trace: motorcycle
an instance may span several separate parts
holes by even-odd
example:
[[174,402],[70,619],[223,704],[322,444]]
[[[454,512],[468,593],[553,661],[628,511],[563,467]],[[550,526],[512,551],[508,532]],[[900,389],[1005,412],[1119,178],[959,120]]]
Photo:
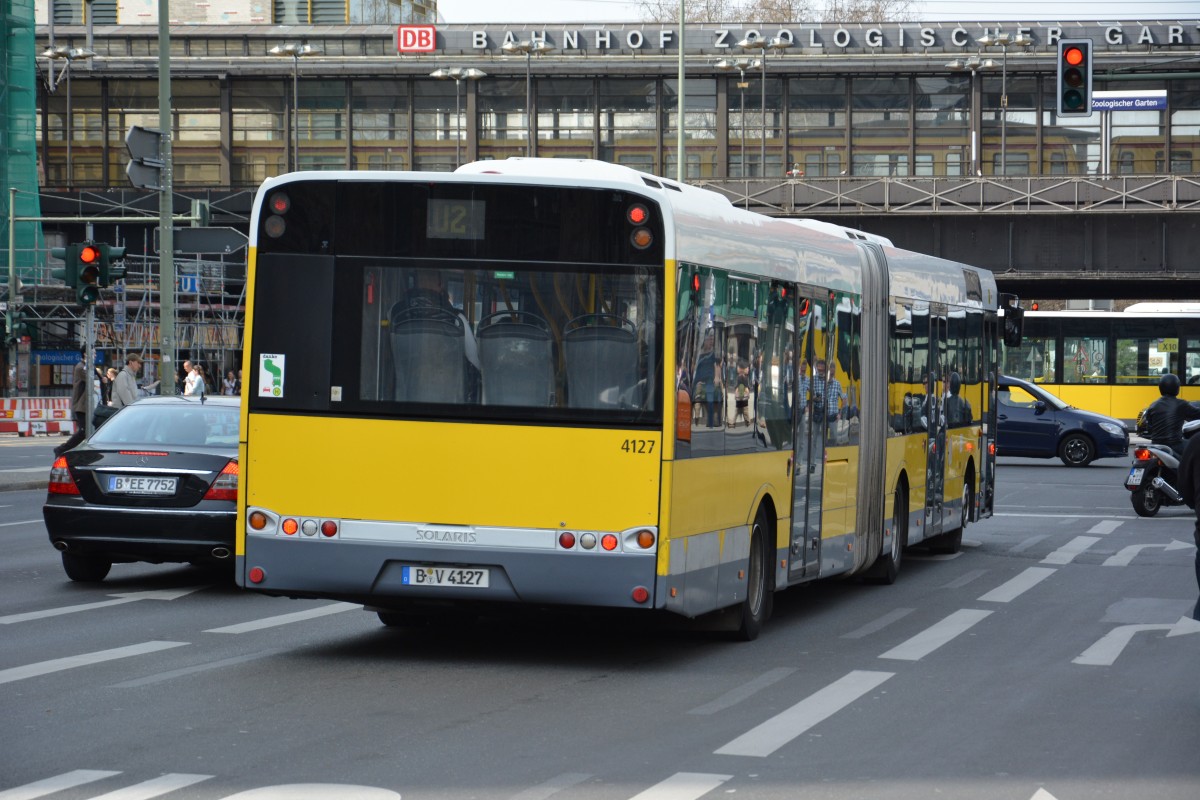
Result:
[[[1133,452],[1134,462],[1124,484],[1131,493],[1131,500],[1134,510],[1139,516],[1152,517],[1164,506],[1184,505],[1183,497],[1177,489],[1179,460],[1173,450],[1166,446],[1153,443],[1136,447]],[[1184,423],[1183,434],[1185,439],[1200,429],[1200,419]]]

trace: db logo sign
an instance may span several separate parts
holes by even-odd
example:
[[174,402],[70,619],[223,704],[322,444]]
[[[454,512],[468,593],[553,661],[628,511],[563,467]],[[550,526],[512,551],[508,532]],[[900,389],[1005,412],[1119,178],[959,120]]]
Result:
[[402,25],[397,28],[396,40],[398,52],[433,52],[436,47],[436,27],[431,25]]

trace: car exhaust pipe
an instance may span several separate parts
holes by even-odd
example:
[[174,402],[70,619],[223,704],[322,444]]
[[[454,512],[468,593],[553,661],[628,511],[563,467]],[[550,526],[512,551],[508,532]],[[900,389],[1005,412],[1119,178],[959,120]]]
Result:
[[217,547],[212,550],[211,555],[217,559],[226,559],[230,557],[231,553],[229,549],[224,547]]
[[54,548],[60,552],[64,552],[68,550],[68,543],[62,540],[57,540],[52,543]]
[[1168,497],[1175,503],[1180,503],[1183,499],[1180,493],[1160,476],[1155,478],[1151,481],[1151,485],[1157,490],[1161,492]]

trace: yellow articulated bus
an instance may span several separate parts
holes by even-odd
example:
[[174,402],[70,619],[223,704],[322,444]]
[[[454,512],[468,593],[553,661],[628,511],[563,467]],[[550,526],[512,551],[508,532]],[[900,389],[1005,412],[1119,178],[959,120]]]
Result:
[[823,223],[774,219],[737,209],[719,195],[608,163],[561,159],[511,159],[467,164],[454,173],[323,172],[286,174],[261,186],[252,220],[237,555],[238,584],[268,594],[360,602],[388,625],[405,624],[460,605],[476,611],[511,604],[668,610],[691,618],[722,610],[716,620],[744,639],[754,638],[769,615],[774,591],[817,578],[864,574],[891,583],[907,545],[925,542],[954,551],[968,520],[991,516],[994,470],[994,390],[1001,329],[995,280],[984,270],[896,249],[884,240]]
[[1122,311],[1030,311],[1024,314],[1024,339],[1019,347],[1005,348],[1002,373],[1036,382],[1070,405],[1130,422],[1160,394],[1157,385],[1164,374],[1177,374],[1182,385],[1180,397],[1190,401],[1200,401],[1200,303],[1147,302],[1134,304]]

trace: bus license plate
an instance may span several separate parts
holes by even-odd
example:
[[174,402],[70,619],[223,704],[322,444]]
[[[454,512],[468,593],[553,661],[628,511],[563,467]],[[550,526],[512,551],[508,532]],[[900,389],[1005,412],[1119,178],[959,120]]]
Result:
[[1126,480],[1126,486],[1140,486],[1145,468],[1132,468]]
[[150,495],[171,495],[175,493],[178,479],[174,478],[127,476],[110,476],[108,489],[109,493],[120,493]]
[[487,588],[489,584],[489,570],[479,568],[426,567],[404,565],[402,569],[402,581],[403,585],[469,588]]

